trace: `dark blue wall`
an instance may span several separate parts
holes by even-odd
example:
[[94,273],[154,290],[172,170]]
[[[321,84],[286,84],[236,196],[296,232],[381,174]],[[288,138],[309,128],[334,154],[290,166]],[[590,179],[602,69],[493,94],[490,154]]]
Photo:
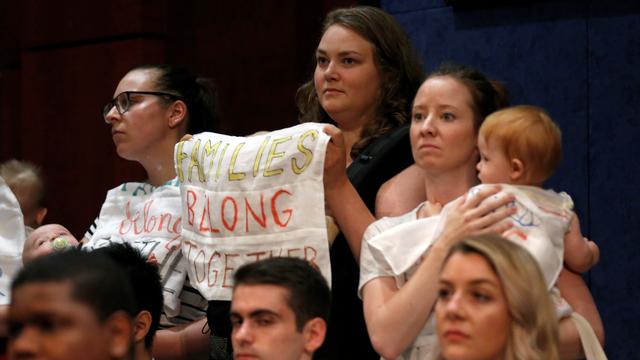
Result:
[[606,334],[606,351],[610,359],[640,359],[636,343],[640,338],[640,282],[635,276],[640,274],[640,200],[635,188],[640,182],[640,155],[636,141],[640,135],[640,2],[630,0],[543,2],[511,1],[522,5],[486,6],[482,8],[468,9],[446,6],[442,0],[382,0],[381,6],[396,17],[406,30],[419,51],[428,72],[444,61],[452,61],[476,67],[507,86],[514,104],[532,104],[544,107],[563,129],[564,158],[560,169],[548,183],[549,187],[569,193],[574,199],[584,234],[598,243],[602,253],[600,263],[586,276],[604,323]]

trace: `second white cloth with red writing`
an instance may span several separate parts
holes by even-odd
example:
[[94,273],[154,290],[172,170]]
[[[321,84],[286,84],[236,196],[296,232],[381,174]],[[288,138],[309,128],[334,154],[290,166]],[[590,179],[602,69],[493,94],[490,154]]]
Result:
[[164,310],[169,318],[177,316],[181,312],[179,295],[184,285],[186,276],[186,262],[180,250],[181,242],[181,206],[179,187],[176,178],[161,186],[155,187],[147,183],[128,182],[112,189],[108,192],[96,223],[96,231],[82,249],[91,250],[107,246],[113,243],[128,243],[139,250],[148,260],[158,265],[163,288]]
[[308,123],[252,137],[237,137],[213,133],[197,134],[190,140],[177,143],[175,150],[176,170],[181,183],[183,230],[183,253],[188,261],[188,272],[192,284],[209,300],[231,300],[234,270],[244,264],[271,257],[299,257],[315,263],[330,283],[331,276],[324,206],[323,168],[326,146],[330,138],[322,131],[323,124]]

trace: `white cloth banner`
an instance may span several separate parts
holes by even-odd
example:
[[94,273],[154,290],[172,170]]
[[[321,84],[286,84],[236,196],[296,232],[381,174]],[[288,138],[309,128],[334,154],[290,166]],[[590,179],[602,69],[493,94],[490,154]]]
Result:
[[[573,215],[572,210],[573,204],[568,195],[529,186],[515,186],[503,184],[501,192],[492,196],[504,196],[505,192],[515,195],[516,200],[505,206],[516,207],[517,212],[504,221],[511,221],[514,226],[501,235],[506,238],[526,248],[539,263],[549,289],[553,287],[562,268],[563,264],[564,237]],[[443,209],[440,215],[402,224],[375,236],[369,241],[374,258],[387,263],[396,275],[401,275],[417,262],[439,236],[442,230],[442,221],[451,206],[447,205]],[[486,185],[479,185],[469,190],[468,196],[473,196]],[[398,246],[398,239],[402,239],[402,246]]]
[[128,243],[139,250],[150,261],[158,265],[163,286],[164,310],[168,317],[173,317],[178,315],[180,311],[180,301],[179,296],[186,278],[186,262],[180,250],[181,244],[181,204],[179,186],[176,179],[156,188],[147,183],[128,182],[108,192],[96,224],[96,230],[91,238],[82,248],[91,250],[107,246],[113,243]]
[[21,257],[25,239],[25,228],[20,206],[15,196],[4,180],[0,176],[0,305],[5,305],[10,303],[10,291],[11,281],[23,264]]
[[308,123],[252,137],[236,137],[213,133],[197,134],[190,140],[177,143],[175,150],[175,161],[178,177],[181,182],[183,253],[188,261],[188,271],[191,283],[209,300],[231,300],[233,272],[241,265],[270,257],[299,257],[315,263],[329,282],[331,278],[324,204],[324,190],[322,181],[325,151],[329,138],[322,130],[323,124]]

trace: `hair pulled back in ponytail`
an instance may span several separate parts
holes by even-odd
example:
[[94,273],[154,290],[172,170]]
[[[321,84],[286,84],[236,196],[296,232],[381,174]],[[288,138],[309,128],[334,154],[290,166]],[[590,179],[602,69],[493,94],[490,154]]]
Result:
[[187,104],[187,133],[194,134],[206,131],[215,131],[218,125],[217,102],[217,92],[213,81],[207,78],[196,77],[189,72],[186,68],[172,66],[168,64],[148,64],[133,68],[131,71],[140,70],[154,70],[158,72],[156,81],[157,91],[161,91],[174,94]]

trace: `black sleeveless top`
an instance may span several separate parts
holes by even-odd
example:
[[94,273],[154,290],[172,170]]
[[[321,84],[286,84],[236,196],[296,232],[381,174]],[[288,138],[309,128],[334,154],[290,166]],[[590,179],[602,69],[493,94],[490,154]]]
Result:
[[[369,339],[364,319],[362,301],[358,298],[357,293],[359,278],[359,268],[342,233],[340,233],[331,247],[330,252],[332,275],[332,303],[327,336],[323,345],[314,355],[314,359],[379,359],[380,357],[374,350]],[[405,125],[395,129],[371,142],[350,165],[347,170],[348,177],[371,213],[375,214],[375,202],[377,193],[382,184],[406,168],[414,163],[411,151],[409,136],[409,125]]]

